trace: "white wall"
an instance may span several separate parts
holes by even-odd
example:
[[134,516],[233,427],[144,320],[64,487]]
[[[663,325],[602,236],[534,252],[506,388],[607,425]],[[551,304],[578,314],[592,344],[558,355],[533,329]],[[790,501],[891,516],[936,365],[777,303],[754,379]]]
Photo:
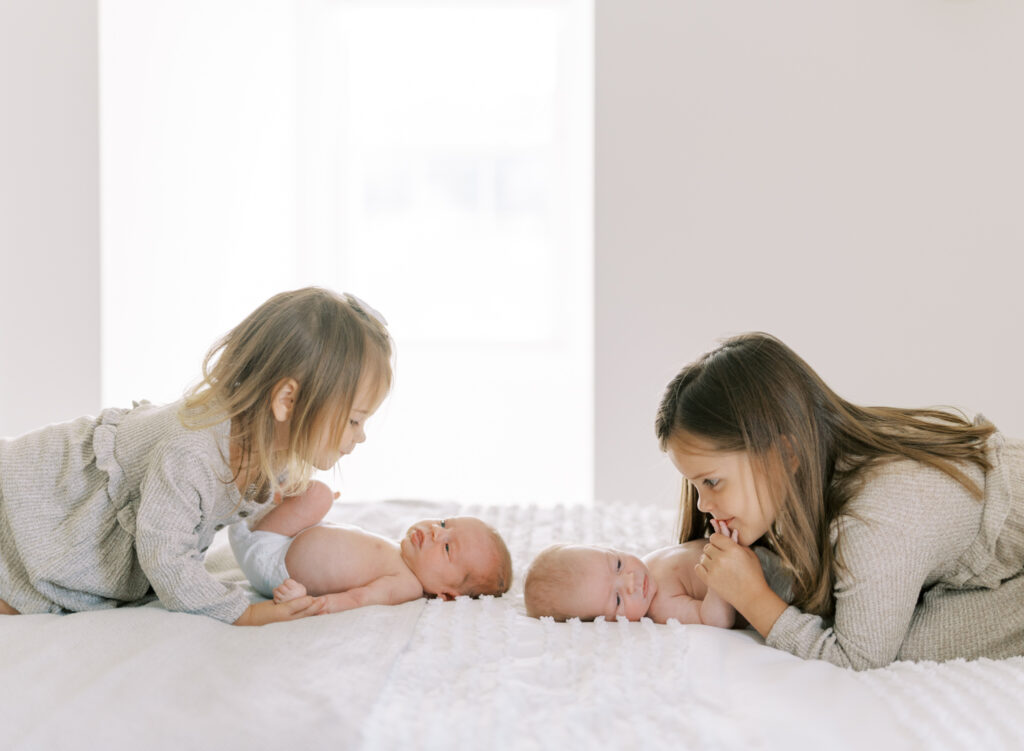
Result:
[[103,0],[100,16],[102,41],[100,57],[101,94],[103,263],[102,395],[105,406],[128,406],[134,398],[166,403],[175,400],[200,377],[200,364],[209,346],[273,293],[300,285],[293,256],[297,231],[295,6],[278,0],[184,0],[172,3],[132,0]]
[[46,423],[74,417],[99,408],[99,169],[97,32],[97,2],[85,0],[3,0],[0,9],[0,283],[0,436],[16,435]]
[[[592,151],[589,54],[592,31],[583,0],[522,7],[514,0],[445,7],[445,2],[365,4],[322,0],[104,0],[101,6],[101,120],[103,164],[103,403],[120,406],[134,400],[173,401],[196,376],[207,345],[270,294],[307,281],[357,293],[385,313],[396,341],[398,370],[390,398],[368,426],[369,441],[324,478],[350,500],[396,497],[544,503],[592,498],[591,280],[589,163]],[[539,208],[523,212],[489,190],[520,164],[545,176],[543,189],[523,185]],[[374,208],[367,201],[402,175],[410,182]],[[446,179],[467,187],[471,196],[450,198]],[[560,52],[581,69],[566,72]],[[515,56],[531,48],[528,66]]]
[[597,0],[596,16],[596,496],[603,501],[631,500],[675,504],[680,481],[656,446],[652,422],[664,386],[680,367],[728,334],[755,329],[771,331],[796,348],[840,394],[856,402],[916,406],[944,403],[982,411],[1007,432],[1024,436],[1021,273],[1024,242],[1024,5],[1014,0],[908,0],[813,0],[678,2]]
[[[1024,7],[1010,0],[884,2],[880,0],[684,2],[598,0],[596,16],[596,497],[674,504],[679,482],[656,447],[651,424],[662,388],[680,366],[729,333],[760,327],[780,335],[804,355],[841,394],[859,402],[910,405],[949,403],[983,411],[1010,433],[1024,435],[1019,295],[1024,117],[1019,95],[1024,74]],[[0,6],[0,258],[0,347],[0,435],[13,435],[46,422],[99,409],[99,385],[96,4],[82,0],[9,0]]]

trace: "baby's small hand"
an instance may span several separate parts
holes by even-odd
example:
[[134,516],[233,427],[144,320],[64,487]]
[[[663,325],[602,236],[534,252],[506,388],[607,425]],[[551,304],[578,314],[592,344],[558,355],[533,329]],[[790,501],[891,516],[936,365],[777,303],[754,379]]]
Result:
[[285,602],[305,596],[307,592],[306,588],[301,584],[293,579],[287,578],[283,583],[273,590],[273,596],[274,602],[279,604]]

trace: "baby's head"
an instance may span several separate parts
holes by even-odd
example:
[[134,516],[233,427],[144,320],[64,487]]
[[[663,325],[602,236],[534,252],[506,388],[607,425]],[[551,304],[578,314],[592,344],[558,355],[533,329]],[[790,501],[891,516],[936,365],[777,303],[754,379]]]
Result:
[[631,621],[637,621],[646,614],[657,590],[656,583],[643,561],[633,555],[607,547],[569,544],[558,544],[546,548],[532,562],[526,576],[524,594],[528,614],[533,617],[551,616],[560,621],[576,618],[592,620],[599,615],[611,620],[620,615]]
[[400,543],[402,559],[420,582],[425,592],[447,600],[459,596],[501,595],[509,589],[512,577],[512,566],[510,554],[501,536],[492,528],[479,519],[467,516],[433,520],[422,520],[411,526]]

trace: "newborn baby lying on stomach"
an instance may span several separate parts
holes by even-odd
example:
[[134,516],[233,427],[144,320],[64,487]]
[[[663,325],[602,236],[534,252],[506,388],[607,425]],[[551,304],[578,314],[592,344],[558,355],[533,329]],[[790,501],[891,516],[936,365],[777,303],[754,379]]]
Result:
[[[732,606],[704,584],[694,570],[700,559],[707,540],[692,540],[687,542],[658,549],[641,558],[613,548],[589,545],[559,544],[546,548],[531,562],[524,585],[524,597],[528,615],[535,617],[552,616],[557,622],[571,619],[592,620],[599,616],[614,621],[619,615],[633,622],[646,616],[662,624],[673,618],[684,624],[702,624],[726,628],[745,624]],[[764,568],[767,551],[755,548]],[[724,524],[716,522],[722,534],[732,534]]]
[[476,517],[459,517],[415,522],[400,540],[393,540],[352,525],[319,524],[334,503],[334,495],[324,483],[313,482],[304,494],[285,499],[251,530],[242,522],[229,528],[229,542],[240,566],[255,590],[279,603],[305,595],[326,596],[326,612],[337,612],[373,604],[394,605],[428,595],[452,600],[459,595],[500,595],[509,589],[512,573],[511,558],[502,537],[493,529]]

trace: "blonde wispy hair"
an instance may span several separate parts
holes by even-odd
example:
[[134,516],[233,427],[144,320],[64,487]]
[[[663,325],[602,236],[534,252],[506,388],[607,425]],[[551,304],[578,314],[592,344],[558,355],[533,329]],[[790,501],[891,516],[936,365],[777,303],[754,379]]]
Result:
[[507,592],[511,585],[513,577],[513,569],[511,555],[504,540],[496,530],[488,525],[486,525],[493,548],[492,566],[486,571],[473,573],[464,584],[462,594],[468,595],[475,598],[484,595],[499,596]]
[[[243,470],[251,475],[252,496],[262,501],[277,493],[294,496],[306,488],[315,470],[313,463],[319,437],[326,434],[332,442],[340,444],[357,389],[366,378],[379,399],[386,395],[392,385],[392,344],[386,327],[379,315],[352,295],[342,295],[320,287],[307,287],[273,295],[212,346],[203,360],[201,380],[187,392],[178,418],[187,428],[203,429],[230,419],[232,444],[237,447],[240,461],[231,467],[234,482]],[[273,450],[277,424],[272,411],[273,390],[287,378],[299,383],[291,413],[288,446],[279,456]]]

